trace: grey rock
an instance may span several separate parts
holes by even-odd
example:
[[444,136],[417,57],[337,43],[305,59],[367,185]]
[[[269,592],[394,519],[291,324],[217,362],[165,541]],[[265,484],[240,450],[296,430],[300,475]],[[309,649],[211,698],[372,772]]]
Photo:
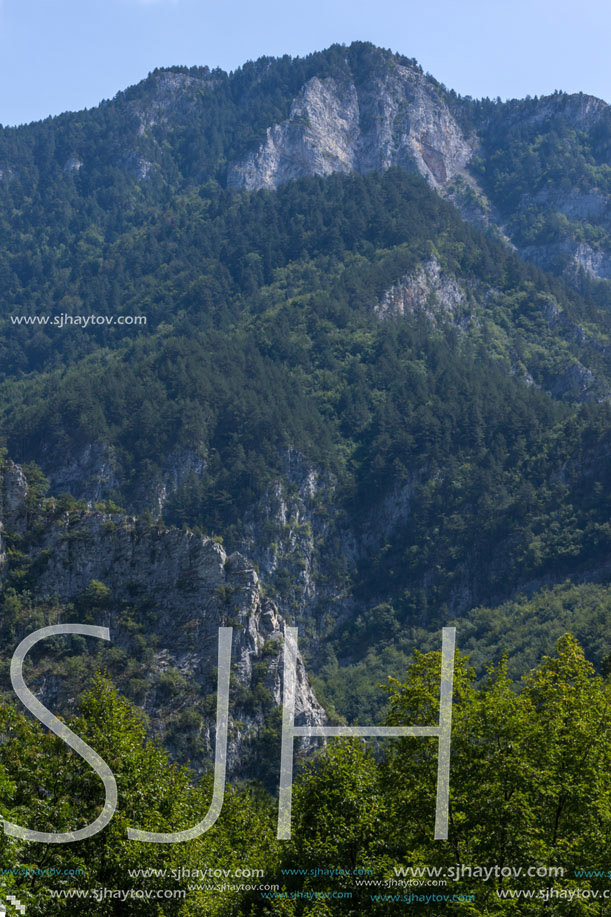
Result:
[[580,243],[575,248],[574,255],[574,259],[576,266],[581,268],[588,274],[593,277],[603,279],[611,279],[611,252],[596,250],[584,243]]
[[356,149],[359,137],[359,110],[355,87],[350,84],[341,88],[334,79],[321,80],[314,77],[304,87],[298,98],[294,101],[288,121],[268,128],[266,139],[259,149],[248,155],[244,161],[230,168],[228,181],[231,186],[249,189],[275,188],[289,180],[307,175],[327,175],[333,172],[350,172],[357,167]]
[[228,185],[246,189],[276,188],[290,179],[307,176],[356,171],[364,173],[399,166],[419,171],[434,188],[441,188],[470,160],[472,149],[445,103],[434,91],[429,80],[415,68],[397,65],[391,71],[381,72],[359,87],[353,81],[313,77],[305,85],[293,103],[288,120],[268,128],[265,141],[242,160],[229,166]]
[[27,520],[26,500],[28,493],[28,487],[26,478],[21,467],[9,460],[0,470],[0,519],[10,531],[24,532]]
[[[113,447],[102,442],[86,443],[76,452],[59,452],[43,444],[40,457],[41,465],[50,482],[53,494],[69,493],[77,499],[83,499],[92,504],[115,497],[125,484],[125,475]],[[168,500],[185,482],[191,475],[200,478],[205,474],[206,462],[199,447],[195,444],[194,448],[176,448],[166,457],[164,465],[157,475],[152,476],[134,497],[133,504],[138,511],[150,510],[160,516]]]
[[63,171],[67,173],[72,173],[80,171],[84,164],[82,160],[77,156],[73,155],[68,158],[63,167]]
[[520,254],[526,259],[535,262],[545,269],[550,270],[556,269],[558,264],[569,262],[569,274],[580,268],[593,278],[604,279],[611,279],[611,252],[594,249],[586,243],[579,243],[568,239],[563,241],[540,245],[530,245],[520,248]]
[[[464,219],[490,231],[513,247],[510,234],[500,213],[488,199],[470,163],[475,154],[486,156],[516,128],[562,119],[576,130],[586,132],[596,129],[609,107],[604,101],[583,94],[550,96],[534,101],[528,108],[503,107],[503,137],[482,145],[488,122],[475,125],[471,134],[462,128],[438,86],[417,68],[388,57],[360,81],[346,75],[343,79],[311,77],[293,101],[288,119],[268,127],[264,142],[228,167],[228,186],[248,190],[275,189],[294,178],[338,173],[383,171],[396,166],[420,173],[433,188],[456,205]],[[525,194],[517,212],[535,206],[540,210],[557,212],[573,222],[588,220],[611,231],[611,204],[608,196],[599,189],[584,191],[551,186]],[[592,278],[611,279],[611,254],[604,244],[600,251],[574,240],[569,230],[561,242],[524,246],[519,254],[548,270],[564,270],[568,280],[576,269],[583,268]]]
[[413,314],[419,312],[425,315],[433,322],[446,321],[461,328],[477,320],[469,311],[467,297],[463,288],[454,277],[443,272],[436,258],[431,258],[420,266],[413,272],[404,276],[387,290],[380,301],[374,305],[374,313],[381,319],[394,315],[403,315],[408,312]]
[[[160,706],[155,684],[170,665],[185,676],[202,698],[215,690],[218,626],[233,626],[232,669],[238,684],[247,690],[253,687],[254,665],[264,659],[266,666],[265,684],[275,704],[281,704],[284,621],[273,602],[264,596],[254,565],[238,552],[228,555],[220,544],[191,532],[142,523],[132,516],[88,510],[53,512],[53,500],[47,506],[43,527],[33,539],[23,541],[31,560],[37,565],[35,599],[42,603],[63,605],[80,600],[93,580],[106,585],[112,598],[106,610],[96,612],[96,623],[110,627],[113,645],[128,646],[129,636],[119,610],[127,605],[146,612],[155,651],[155,661],[147,676],[150,684],[144,704],[155,728],[161,731],[170,711]],[[9,462],[1,476],[0,534],[17,526],[28,536],[24,512],[27,487],[21,468]],[[248,745],[254,740],[264,720],[264,710],[234,710],[235,727],[229,754],[230,771],[238,772]],[[302,660],[299,656],[296,712],[305,724],[324,724],[326,717],[311,688]],[[0,573],[8,562],[0,539]],[[214,724],[207,724],[208,736]]]
[[65,454],[51,453],[47,459],[48,450],[43,447],[41,457],[44,470],[48,477],[55,493],[69,493],[78,499],[85,498],[93,502],[106,498],[120,486],[120,477],[117,471],[115,450],[106,444],[98,442],[85,444],[79,451]]
[[556,397],[567,397],[573,400],[589,400],[588,396],[596,380],[594,374],[580,362],[578,360],[563,372],[549,378],[546,382],[546,388]]

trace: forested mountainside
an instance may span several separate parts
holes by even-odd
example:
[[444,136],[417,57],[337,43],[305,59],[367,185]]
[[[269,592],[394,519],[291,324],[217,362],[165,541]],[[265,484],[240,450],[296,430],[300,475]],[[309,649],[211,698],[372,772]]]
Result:
[[[501,236],[470,227],[444,195],[456,200],[458,176],[473,190],[477,180],[506,219],[535,225],[521,205],[547,185],[557,194],[604,196],[609,166],[604,160],[608,106],[583,96],[500,104],[457,99],[410,61],[358,44],[295,61],[260,61],[231,76],[206,71],[162,71],[100,108],[2,132],[3,435],[11,458],[40,463],[54,489],[89,501],[105,499],[219,536],[250,553],[283,612],[309,624],[309,638],[345,662],[391,639],[396,628],[435,627],[447,616],[567,578],[605,575],[608,550],[608,316],[605,285],[576,289],[522,261]],[[146,315],[145,332],[131,326],[47,327],[35,319],[93,314]],[[519,245],[528,241],[523,229],[511,232]],[[24,314],[35,324],[14,324]]]
[[[404,666],[416,633],[432,631],[449,618],[564,582],[605,579],[609,553],[609,292],[604,276],[609,159],[608,106],[598,99],[564,95],[507,103],[460,99],[410,61],[363,43],[297,59],[261,60],[229,75],[205,68],[162,70],[98,108],[0,132],[2,249],[1,432],[9,459],[41,466],[54,494],[85,501],[75,513],[103,500],[148,517],[148,524],[186,526],[250,557],[280,614],[302,625],[305,651],[329,707],[345,664],[377,671],[390,645]],[[52,325],[57,317],[115,316],[112,324]],[[597,269],[573,270],[584,245],[598,253]],[[520,257],[538,239],[548,273]],[[577,206],[595,199],[603,204],[586,218]],[[146,317],[146,325],[117,324],[118,316]],[[43,582],[29,575],[28,587],[35,596]],[[353,710],[362,685],[344,702]]]
[[[554,96],[505,102],[460,97],[423,72],[417,62],[364,43],[336,46],[304,58],[261,59],[230,74],[205,67],[157,70],[142,82],[94,109],[0,131],[0,185],[3,197],[3,231],[12,239],[11,258],[2,268],[2,281],[22,284],[41,270],[62,269],[64,248],[76,235],[81,257],[100,255],[99,247],[146,219],[141,208],[155,202],[158,206],[191,187],[207,197],[216,185],[250,189],[275,188],[293,178],[340,173],[380,171],[396,166],[422,174],[430,185],[457,202],[465,215],[481,223],[497,226],[527,257],[555,270],[578,266],[586,276],[609,279],[609,168],[611,116],[608,103],[590,96],[557,92]],[[24,263],[20,255],[34,226],[38,232],[37,258]]]
[[[108,884],[142,852],[118,840],[128,817],[175,827],[193,820],[211,789],[143,739],[154,734],[176,760],[204,771],[215,745],[216,636],[219,625],[234,632],[228,760],[231,777],[275,788],[278,776],[284,627],[299,627],[297,713],[302,724],[434,721],[441,626],[457,625],[458,664],[458,721],[451,849],[430,843],[433,746],[410,758],[403,742],[370,758],[359,746],[335,746],[304,774],[296,794],[294,841],[277,845],[266,791],[230,791],[219,830],[160,862],[190,868],[208,856],[238,863],[247,852],[288,890],[315,888],[309,878],[285,879],[284,866],[370,862],[384,876],[412,852],[418,862],[499,861],[512,856],[550,863],[560,850],[570,868],[590,862],[609,836],[606,710],[611,659],[609,580],[611,576],[610,106],[587,95],[565,95],[506,102],[460,98],[407,58],[358,42],[301,58],[261,59],[230,74],[204,67],[163,69],[96,108],[0,132],[0,672],[8,693],[8,660],[20,639],[42,625],[73,621],[110,627],[113,642],[56,638],[35,653],[30,682],[53,709],[72,717],[99,668],[111,677],[124,699],[101,677],[84,703],[78,728],[114,762],[126,804],[107,839],[92,840],[85,854],[52,854],[56,866],[86,865],[88,883]],[[34,801],[17,777],[26,759],[41,786],[69,761],[25,719],[3,705],[0,777],[2,816],[50,827],[58,806],[65,825],[86,822],[95,802],[88,770]],[[230,891],[211,896],[200,886],[189,903],[164,903],[160,914],[309,914],[307,897],[271,901]],[[364,890],[328,913],[395,913]],[[516,913],[506,906],[481,885],[478,914]],[[7,865],[25,862],[27,849],[3,838],[0,853]],[[32,913],[67,913],[40,888]],[[469,809],[484,782],[501,808]],[[499,802],[517,774],[529,775],[508,803]],[[134,789],[143,767],[152,776],[149,796]],[[27,897],[29,890],[12,878],[14,893]],[[491,760],[480,751],[495,736]]]

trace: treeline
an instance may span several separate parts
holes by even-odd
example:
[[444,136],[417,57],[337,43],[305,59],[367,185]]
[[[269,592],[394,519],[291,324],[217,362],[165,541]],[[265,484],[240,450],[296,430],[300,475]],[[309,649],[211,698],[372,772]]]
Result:
[[[521,889],[520,913],[566,915],[569,895],[577,896],[580,914],[600,914],[600,896],[608,881],[592,872],[605,864],[611,838],[609,767],[611,763],[610,684],[595,674],[575,639],[564,634],[554,652],[527,674],[517,692],[503,662],[490,670],[484,682],[476,686],[465,657],[457,655],[454,684],[448,840],[434,841],[437,744],[436,738],[384,739],[376,755],[360,741],[334,740],[303,769],[295,785],[291,841],[277,842],[275,802],[257,788],[227,789],[220,820],[210,831],[189,843],[162,845],[127,842],[126,826],[172,832],[197,824],[211,804],[211,778],[194,787],[190,773],[170,763],[165,753],[147,739],[136,711],[101,677],[87,696],[73,728],[108,762],[117,780],[120,806],[104,832],[75,844],[43,845],[6,838],[0,841],[3,894],[15,894],[33,914],[86,914],[235,915],[396,914],[397,901],[386,896],[444,894],[443,913],[485,916],[516,914],[516,902],[502,894]],[[3,741],[0,747],[0,805],[3,818],[29,828],[55,832],[83,827],[96,817],[103,801],[102,785],[86,763],[6,704],[1,710]],[[435,725],[438,720],[440,653],[416,654],[404,681],[389,680],[388,725]],[[205,868],[230,870],[230,879],[192,878]],[[414,896],[408,904],[417,913],[431,913],[431,903]],[[106,888],[126,894],[96,901],[93,891]],[[236,879],[244,869],[262,871],[259,879]],[[186,896],[152,898],[157,891],[186,891]],[[149,900],[130,895],[131,888],[150,893]],[[74,892],[71,898],[57,898],[57,891]],[[548,887],[555,888],[555,897],[543,898]],[[334,899],[321,897],[328,892],[341,892]],[[420,876],[421,886],[406,884]],[[556,870],[544,876],[539,867]]]

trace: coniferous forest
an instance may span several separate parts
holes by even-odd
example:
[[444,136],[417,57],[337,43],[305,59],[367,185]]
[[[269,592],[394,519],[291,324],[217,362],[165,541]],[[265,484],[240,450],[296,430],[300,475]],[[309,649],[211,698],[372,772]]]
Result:
[[[79,843],[41,843],[0,835],[0,895],[25,902],[28,914],[282,915],[389,914],[604,915],[611,883],[611,427],[610,108],[587,95],[506,101],[461,97],[402,56],[359,42],[301,58],[263,58],[230,74],[205,67],[163,69],[96,108],[0,131],[0,810],[4,821],[47,832],[72,832],[94,821],[104,804],[104,786],[89,765],[24,711],[11,686],[11,658],[19,642],[39,628],[75,622],[111,630],[111,643],[55,635],[34,649],[23,670],[33,692],[107,762],[119,788],[116,813],[105,830]],[[447,839],[434,840],[438,743],[433,736],[296,742],[291,840],[276,839],[286,627],[299,630],[298,726],[436,726],[440,715],[441,628],[456,627]],[[381,137],[372,92],[385,101],[401,91],[385,167],[361,155],[336,168],[310,98],[359,98],[361,137]],[[151,844],[126,839],[128,826],[173,833],[200,822],[212,802],[214,753],[218,743],[216,634],[220,626],[233,628],[227,784],[221,814],[213,828],[187,843]],[[440,116],[440,137],[411,146],[416,102]],[[262,165],[272,139],[286,172],[272,182]],[[466,160],[451,175],[450,143]]]

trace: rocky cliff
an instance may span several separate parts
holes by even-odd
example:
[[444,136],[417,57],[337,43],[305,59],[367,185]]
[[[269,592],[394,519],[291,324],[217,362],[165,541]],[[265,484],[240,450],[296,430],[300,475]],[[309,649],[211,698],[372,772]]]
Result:
[[[360,41],[292,60],[263,58],[229,74],[204,67],[160,69],[91,113],[61,116],[53,121],[53,152],[41,157],[32,149],[29,127],[20,128],[14,137],[0,135],[0,190],[25,195],[61,174],[63,192],[90,188],[93,174],[109,169],[148,194],[201,185],[211,181],[244,190],[275,189],[287,181],[305,176],[378,171],[397,167],[420,173],[435,190],[454,201],[465,218],[502,234],[526,257],[577,282],[582,271],[586,278],[611,278],[610,206],[611,110],[606,101],[581,93],[502,101],[464,99],[423,72],[416,61]],[[84,142],[81,119],[102,123],[95,144]],[[14,142],[25,143],[18,156]]]
[[[109,651],[92,648],[99,665],[114,667],[118,681],[128,692],[136,690],[139,702],[151,717],[152,726],[172,745],[189,750],[192,761],[201,766],[210,750],[214,726],[212,697],[216,689],[218,626],[233,626],[231,719],[229,769],[235,774],[248,757],[251,771],[256,772],[256,740],[270,715],[282,702],[282,655],[284,623],[275,604],[264,596],[256,569],[238,552],[227,555],[221,544],[190,532],[144,524],[133,516],[90,510],[76,504],[68,508],[52,499],[34,505],[23,470],[11,462],[5,463],[0,476],[0,581],[8,590],[18,581],[20,573],[27,577],[35,601],[53,621],[91,623],[110,627],[112,640]],[[305,724],[322,724],[326,718],[312,691],[300,656],[298,663],[297,709],[299,720]],[[43,663],[37,670],[43,698],[65,709],[76,684],[67,685]],[[189,736],[177,735],[181,725],[195,731]]]
[[[580,270],[593,279],[611,279],[611,200],[608,177],[611,125],[610,107],[602,100],[583,94],[561,94],[518,103],[465,102],[446,90],[411,61],[374,51],[365,75],[356,76],[350,52],[346,54],[347,75],[343,79],[311,77],[293,100],[287,120],[268,126],[264,141],[228,167],[228,186],[250,190],[275,189],[289,180],[306,176],[355,171],[363,173],[398,167],[419,172],[433,188],[456,204],[465,219],[494,230],[519,249],[524,258],[573,279]],[[584,166],[572,180],[557,173],[556,154],[566,163],[567,158]],[[594,227],[584,239],[583,223]],[[536,158],[536,166],[525,161]],[[516,198],[515,188],[523,189]]]
[[314,77],[308,81],[292,104],[288,120],[268,128],[265,141],[241,161],[229,166],[228,185],[246,189],[274,188],[291,179],[312,175],[326,175],[337,172],[385,170],[397,166],[419,171],[434,188],[442,188],[469,162],[473,148],[433,85],[418,68],[396,64],[387,71],[372,72],[369,79],[357,86],[354,81]]
[[[520,260],[514,250],[557,270],[604,278],[609,250],[609,106],[590,97],[563,95],[508,103],[459,99],[408,59],[359,43],[299,59],[261,60],[228,75],[199,68],[159,71],[102,107],[0,135],[2,245],[0,275],[5,313],[0,342],[3,445],[22,462],[37,461],[50,480],[54,499],[43,501],[10,462],[4,468],[0,571],[5,588],[5,646],[14,646],[23,631],[58,619],[108,622],[114,634],[111,649],[51,647],[37,667],[40,691],[59,706],[71,703],[100,659],[176,752],[200,762],[213,730],[217,626],[229,622],[236,630],[231,764],[237,768],[264,743],[273,748],[267,723],[277,724],[283,621],[299,624],[302,649],[319,677],[330,642],[341,665],[396,637],[394,627],[431,626],[480,602],[503,601],[529,578],[601,569],[606,481],[585,503],[581,453],[596,450],[611,392],[606,284],[592,283],[586,298]],[[147,328],[52,329],[37,321],[53,304],[76,313],[147,314]],[[303,675],[299,704],[304,717],[323,716]],[[504,244],[466,225],[461,216],[502,237]],[[222,532],[230,551],[203,533]],[[17,327],[10,318],[23,311],[31,321]],[[103,500],[124,504],[139,520]]]

